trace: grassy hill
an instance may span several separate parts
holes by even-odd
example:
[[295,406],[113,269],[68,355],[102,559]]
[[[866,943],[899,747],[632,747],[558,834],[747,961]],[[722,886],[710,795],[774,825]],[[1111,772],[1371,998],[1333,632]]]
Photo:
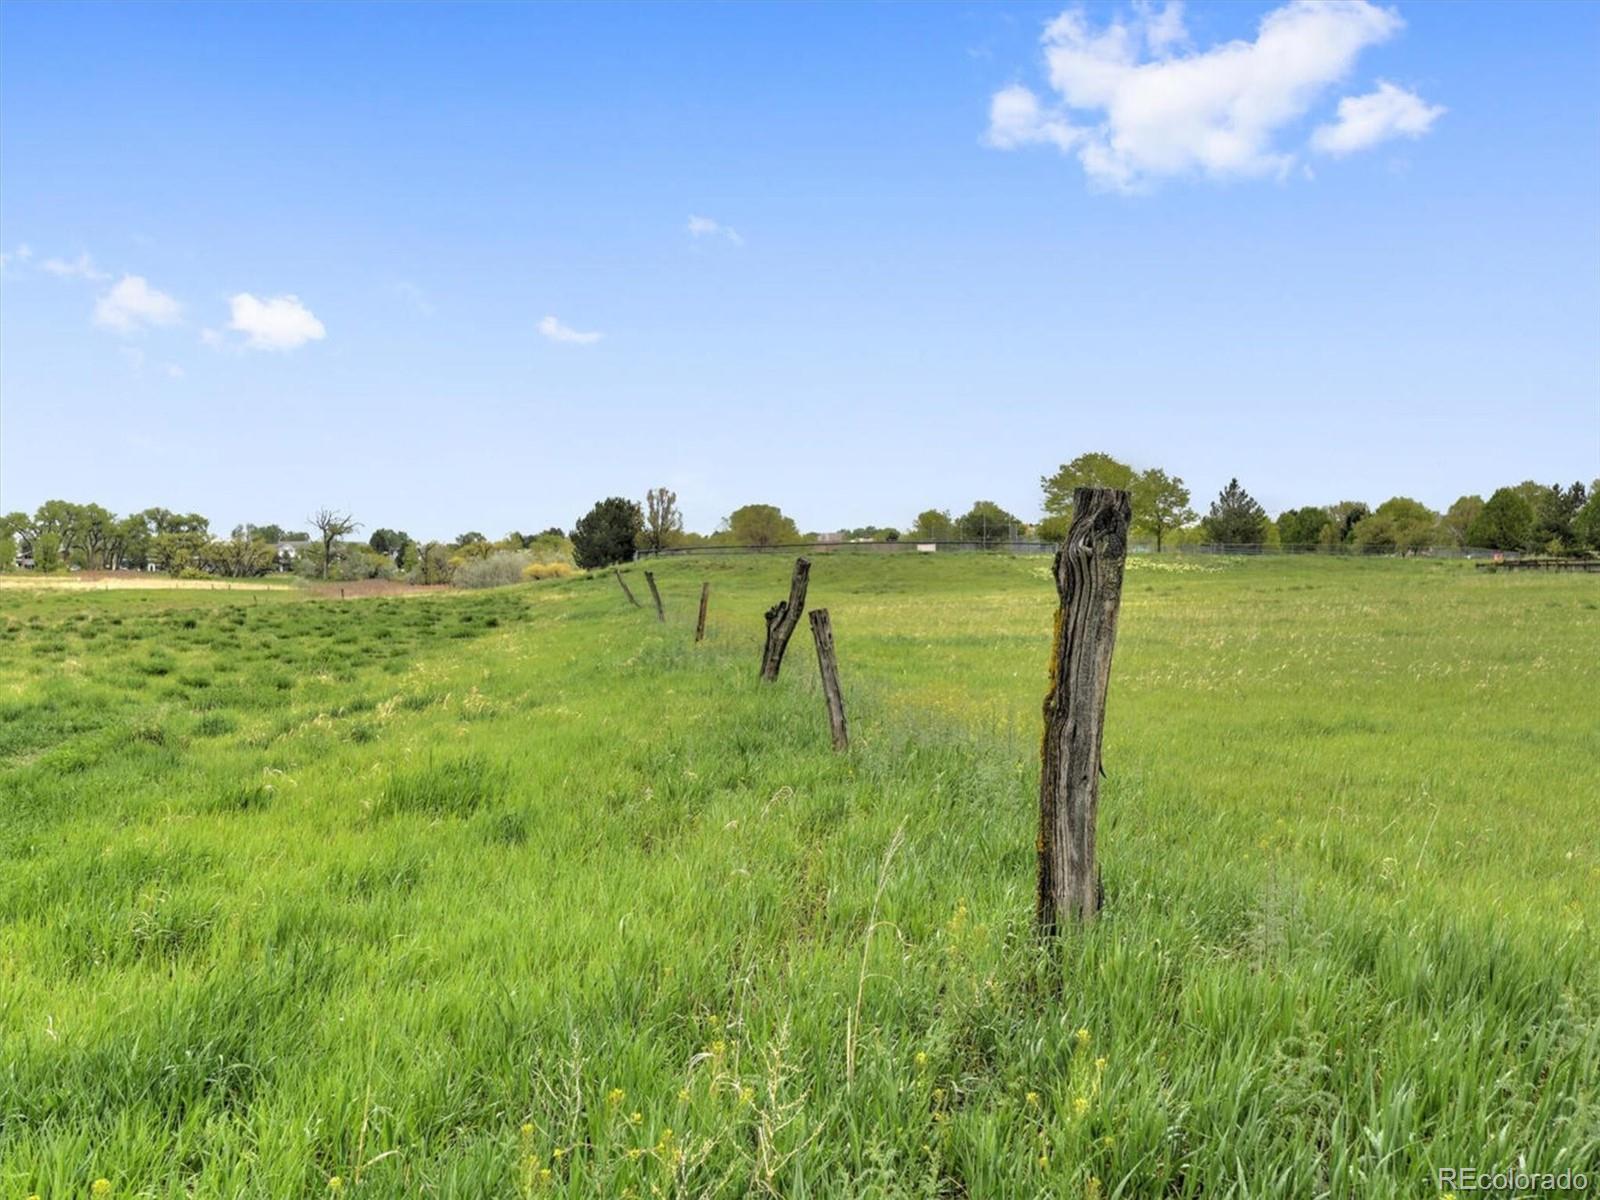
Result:
[[[288,592],[6,593],[0,616],[0,1193],[82,1197],[102,1177],[118,1196],[1127,1196],[1433,1196],[1436,1166],[1590,1167],[1600,1160],[1600,853],[1596,835],[1600,593],[1591,577],[1519,578],[1424,562],[1138,559],[1130,563],[1108,715],[1101,834],[1107,913],[1048,957],[1030,936],[1038,737],[1054,594],[1046,558],[818,556],[809,603],[831,609],[855,744],[833,754],[804,625],[776,687],[756,682],[762,609],[786,592],[787,560],[726,557],[659,564],[669,621],[628,605],[610,575],[485,593],[339,602]],[[691,644],[700,580],[712,582],[710,635]]]

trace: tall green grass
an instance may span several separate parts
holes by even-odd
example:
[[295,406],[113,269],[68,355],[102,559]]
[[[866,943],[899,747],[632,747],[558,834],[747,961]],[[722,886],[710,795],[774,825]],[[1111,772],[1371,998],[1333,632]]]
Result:
[[[810,646],[796,640],[778,686],[755,681],[763,608],[785,590],[787,563],[764,559],[662,562],[665,627],[603,577],[458,596],[351,602],[142,593],[4,598],[0,700],[0,1192],[78,1197],[104,1177],[117,1195],[1028,1196],[1434,1196],[1437,1166],[1593,1167],[1600,1158],[1600,854],[1594,817],[1600,596],[1589,579],[1487,577],[1449,565],[1383,562],[1131,562],[1108,719],[1101,845],[1109,906],[1102,921],[1045,955],[1030,936],[1037,734],[1053,596],[1045,559],[835,556],[814,566],[811,601],[832,611],[854,738],[849,755],[832,754]],[[690,642],[700,579],[713,581],[709,640]]]

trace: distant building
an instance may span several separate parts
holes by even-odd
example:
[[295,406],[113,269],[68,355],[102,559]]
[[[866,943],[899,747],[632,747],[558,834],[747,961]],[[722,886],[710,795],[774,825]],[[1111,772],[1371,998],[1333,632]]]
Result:
[[310,544],[309,538],[289,541],[281,541],[274,544],[276,569],[280,572],[292,572],[299,557]]

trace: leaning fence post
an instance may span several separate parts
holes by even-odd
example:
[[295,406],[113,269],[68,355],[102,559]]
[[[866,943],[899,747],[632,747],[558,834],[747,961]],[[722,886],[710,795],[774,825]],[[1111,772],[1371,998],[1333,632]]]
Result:
[[665,622],[663,605],[652,571],[645,571],[644,575],[653,598],[659,621]]
[[808,614],[816,646],[822,685],[828,712],[833,748],[837,751],[848,750],[848,731],[838,673],[829,613],[827,609],[817,609]]
[[1040,935],[1053,935],[1065,919],[1091,920],[1100,908],[1099,874],[1096,859],[1096,826],[1104,713],[1118,614],[1130,516],[1129,493],[1105,488],[1076,488],[1074,495],[1074,516],[1066,540],[1055,556],[1054,577],[1060,600],[1050,667],[1050,688],[1044,703],[1038,842],[1037,923]]
[[702,586],[695,637],[695,643],[701,642],[704,635],[707,616],[709,585],[709,581],[704,581]]
[[804,609],[810,563],[808,559],[799,556],[796,560],[792,577],[789,598],[774,605],[765,614],[767,633],[762,659],[761,678],[766,681],[773,681],[777,679],[787,645]]
[[636,607],[640,606],[639,602],[629,588],[621,574],[620,569],[614,568],[614,572],[623,592],[629,601]]

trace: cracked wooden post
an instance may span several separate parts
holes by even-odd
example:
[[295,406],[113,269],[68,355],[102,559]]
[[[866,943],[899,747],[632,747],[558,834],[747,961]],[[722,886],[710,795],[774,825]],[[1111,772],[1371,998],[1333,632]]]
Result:
[[774,682],[778,677],[782,659],[791,636],[804,610],[810,563],[805,557],[798,557],[795,562],[789,598],[776,604],[765,613],[767,635],[762,657],[761,679]]
[[810,611],[809,618],[816,647],[823,690],[826,701],[833,747],[837,751],[848,750],[848,730],[838,674],[830,617],[827,608]]
[[639,602],[629,588],[621,574],[620,569],[614,568],[614,572],[619,583],[623,591],[630,603],[636,607],[640,606]]
[[1096,853],[1096,828],[1104,713],[1117,623],[1131,509],[1127,491],[1101,488],[1076,488],[1070,532],[1055,557],[1054,576],[1060,598],[1050,668],[1050,687],[1044,705],[1038,836],[1037,925],[1041,936],[1052,936],[1066,920],[1091,921],[1100,908],[1101,893]]
[[705,581],[702,585],[696,630],[694,639],[696,643],[700,642],[704,637],[708,606],[709,582]]
[[645,570],[644,575],[653,598],[659,621],[665,622],[663,605],[653,573]]

